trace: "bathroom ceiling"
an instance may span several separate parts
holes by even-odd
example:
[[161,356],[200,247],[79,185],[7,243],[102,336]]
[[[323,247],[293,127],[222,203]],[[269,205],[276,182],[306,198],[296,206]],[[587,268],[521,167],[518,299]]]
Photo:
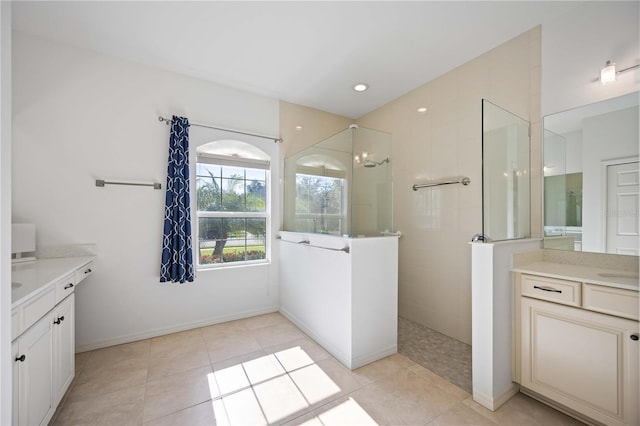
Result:
[[[541,23],[547,22],[577,6],[581,2],[539,1],[485,1],[335,2],[294,2],[132,1],[128,2],[110,1],[19,1],[13,3],[13,28],[17,30],[251,92],[330,112],[355,119],[371,111]],[[367,92],[357,93],[351,89],[356,82],[366,82],[371,86]]]

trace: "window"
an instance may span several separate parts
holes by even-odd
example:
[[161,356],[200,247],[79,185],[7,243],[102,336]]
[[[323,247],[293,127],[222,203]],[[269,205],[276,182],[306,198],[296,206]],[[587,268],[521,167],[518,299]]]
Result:
[[198,235],[198,265],[203,268],[248,263],[264,262],[267,258],[267,229],[268,171],[269,163],[261,160],[235,159],[228,157],[198,154],[196,168]]

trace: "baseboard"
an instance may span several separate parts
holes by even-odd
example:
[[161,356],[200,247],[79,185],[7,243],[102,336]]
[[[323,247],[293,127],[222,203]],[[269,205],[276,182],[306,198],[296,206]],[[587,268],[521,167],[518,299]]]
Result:
[[520,386],[514,382],[511,387],[505,392],[497,397],[493,397],[475,390],[473,390],[473,400],[488,409],[492,411],[496,410],[514,396],[520,391]]
[[372,354],[368,354],[354,358],[351,364],[351,369],[354,370],[361,367],[386,357],[397,353],[397,343],[385,349]]
[[75,353],[80,353],[103,348],[147,339],[164,335],[198,328],[251,317],[276,312],[278,312],[278,306],[261,308],[257,310],[245,311],[237,314],[213,317],[203,320],[185,323],[169,327],[161,328],[105,340],[98,341],[76,346]]
[[580,421],[587,425],[594,426],[602,426],[602,424],[576,411],[564,406],[529,389],[522,387],[520,391],[524,394],[563,413]]

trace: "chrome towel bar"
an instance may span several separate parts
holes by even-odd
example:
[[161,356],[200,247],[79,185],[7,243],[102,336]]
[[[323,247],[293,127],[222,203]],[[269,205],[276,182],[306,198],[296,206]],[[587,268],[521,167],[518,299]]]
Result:
[[470,178],[466,177],[462,177],[456,180],[442,181],[431,182],[422,184],[415,184],[411,187],[415,192],[419,189],[440,186],[444,185],[457,184],[461,184],[465,186],[470,185]]
[[100,187],[104,187],[106,185],[121,185],[136,186],[140,186],[153,187],[153,189],[157,189],[157,190],[161,189],[161,184],[156,182],[152,183],[145,183],[123,182],[117,182],[107,181],[100,179],[96,179],[96,186]]
[[283,242],[285,242],[295,244],[301,244],[310,247],[318,248],[333,251],[339,251],[347,253],[350,253],[350,248],[347,244],[342,248],[333,248],[315,245],[310,244],[310,241],[305,239],[306,240],[298,241],[294,241],[284,240],[279,236],[275,239],[279,239]]

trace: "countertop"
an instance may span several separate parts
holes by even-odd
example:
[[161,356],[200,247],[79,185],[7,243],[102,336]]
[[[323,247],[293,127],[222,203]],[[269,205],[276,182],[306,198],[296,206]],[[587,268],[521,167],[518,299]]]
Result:
[[28,262],[12,264],[12,308],[16,307],[28,299],[38,294],[51,284],[63,278],[81,268],[93,260],[95,256],[84,256],[80,257],[69,257],[40,259]]
[[512,271],[517,272],[534,274],[548,277],[568,280],[579,281],[586,283],[637,291],[639,291],[639,281],[637,272],[598,268],[580,265],[560,263],[556,263],[547,261],[539,261],[512,268]]

